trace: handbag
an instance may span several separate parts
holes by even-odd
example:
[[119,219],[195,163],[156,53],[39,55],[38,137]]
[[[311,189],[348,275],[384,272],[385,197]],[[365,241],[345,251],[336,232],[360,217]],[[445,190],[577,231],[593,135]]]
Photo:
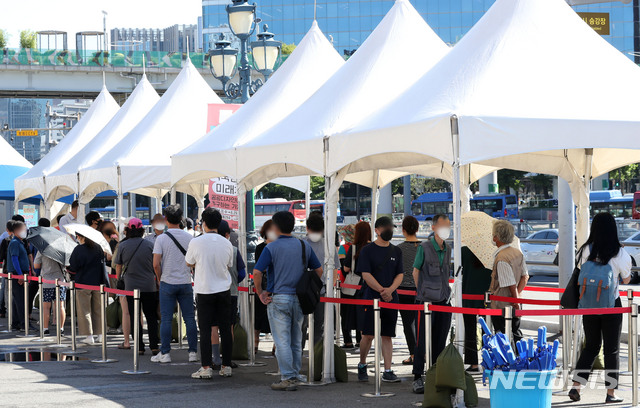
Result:
[[140,242],[134,251],[132,255],[127,262],[123,264],[122,271],[119,278],[118,279],[116,284],[116,288],[119,290],[125,290],[125,286],[124,277],[128,268],[128,265],[130,262],[134,257],[143,241],[142,238]]
[[566,309],[573,309],[578,308],[579,299],[580,299],[579,279],[580,269],[578,266],[581,259],[583,250],[581,249],[578,254],[572,275],[561,297],[560,302],[561,306]]
[[306,248],[304,241],[300,240],[302,248],[302,261],[303,273],[296,286],[296,292],[303,314],[308,315],[314,312],[320,300],[320,294],[322,287],[322,281],[316,273],[307,268]]
[[[356,249],[354,244],[351,248],[352,253],[351,262],[351,269],[349,273],[345,277],[344,284],[351,285],[359,285],[361,277],[355,274],[355,257]],[[358,289],[345,288],[341,288],[342,294],[349,296],[354,296],[357,290]]]

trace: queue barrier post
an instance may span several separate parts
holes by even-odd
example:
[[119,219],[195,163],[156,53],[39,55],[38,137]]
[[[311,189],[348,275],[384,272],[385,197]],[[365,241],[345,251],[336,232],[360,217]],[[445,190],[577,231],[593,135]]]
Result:
[[[631,306],[634,302],[634,297],[633,290],[628,288],[627,293],[628,306],[633,307]],[[628,330],[629,336],[631,336],[632,330],[632,320],[630,317],[628,320]],[[628,371],[633,373],[632,360],[630,357],[628,360]],[[630,339],[629,337],[628,345],[630,348],[631,344],[631,343]]]
[[[489,309],[493,308],[491,306],[491,293],[487,291],[487,292],[484,293],[484,300],[485,308]],[[492,328],[491,316],[487,315],[486,317],[485,315],[485,320],[488,326]]]
[[431,366],[432,355],[431,354],[431,317],[432,317],[428,302],[424,302],[424,326],[425,334],[424,338],[425,346],[425,370],[428,370]]
[[38,278],[38,285],[39,307],[39,318],[40,334],[39,338],[32,340],[35,342],[49,342],[49,339],[45,338],[44,333],[44,312],[43,289],[43,283],[42,278],[40,275]]
[[21,279],[23,281],[24,297],[24,333],[21,337],[32,337],[35,336],[29,333],[30,320],[29,293],[29,282],[27,274],[23,274],[17,279]]
[[562,319],[562,342],[563,374],[563,391],[568,391],[569,375],[570,365],[571,333],[571,328],[570,330],[571,322],[571,316],[565,315]]
[[56,323],[57,321],[56,328],[56,344],[61,346],[61,330],[62,330],[60,322],[61,309],[60,288],[60,284],[58,278],[55,281],[55,309]]
[[629,356],[629,360],[632,361],[632,407],[638,407],[638,355],[637,357],[638,349],[638,334],[637,330],[638,312],[638,305],[632,302],[631,307],[631,312],[629,318],[631,322],[629,335],[630,339],[629,343],[630,349]]
[[[335,307],[335,341],[336,345],[340,345],[341,321],[341,304],[336,302]],[[341,299],[341,287],[340,278],[336,282],[334,298]]]
[[132,321],[132,325],[134,329],[134,333],[133,366],[133,370],[128,370],[122,371],[122,373],[131,375],[148,374],[151,372],[149,371],[139,371],[139,337],[140,323],[139,325],[140,317],[140,290],[135,288],[133,298],[134,296],[134,318]]
[[[102,335],[101,350],[101,358],[90,360],[94,363],[108,363],[117,362],[117,359],[111,359],[107,358],[107,323],[106,312],[107,294],[105,290],[105,285],[101,283],[100,288],[100,293],[101,315],[101,331]],[[135,327],[138,327],[137,323]]]
[[237,364],[240,366],[249,367],[253,367],[264,366],[267,364],[263,362],[255,362],[256,355],[255,350],[255,336],[254,332],[255,324],[255,303],[256,301],[255,296],[254,285],[253,280],[249,280],[248,285],[248,306],[249,326],[249,330],[247,330],[247,335],[249,351],[249,363]]
[[315,355],[314,351],[315,347],[314,338],[315,334],[314,321],[314,313],[308,314],[308,340],[307,342],[309,351],[308,356],[308,368],[307,383],[302,383],[299,385],[308,386],[323,386],[327,384],[322,382],[314,382],[315,364]]
[[78,350],[76,344],[77,338],[76,323],[76,293],[75,282],[71,281],[69,284],[68,292],[70,297],[70,309],[71,321],[70,325],[71,335],[71,351],[67,351],[64,353],[68,355],[81,354],[86,353],[86,350]]
[[[513,342],[513,326],[514,310],[513,306],[508,306],[504,309],[503,314],[505,321],[505,332],[504,334],[510,339],[512,344]],[[512,345],[513,348],[513,343]]]
[[374,323],[374,360],[375,388],[374,393],[366,393],[361,395],[364,397],[376,398],[385,397],[390,397],[396,394],[391,393],[381,393],[381,386],[380,360],[381,356],[381,320],[379,299],[373,299]]
[[178,301],[177,303],[177,326],[178,344],[177,349],[183,349],[183,336],[184,336],[182,328],[182,321],[183,323],[181,307]]
[[13,315],[13,296],[12,292],[13,286],[13,278],[12,273],[8,273],[7,278],[7,329],[2,331],[2,333],[12,333]]

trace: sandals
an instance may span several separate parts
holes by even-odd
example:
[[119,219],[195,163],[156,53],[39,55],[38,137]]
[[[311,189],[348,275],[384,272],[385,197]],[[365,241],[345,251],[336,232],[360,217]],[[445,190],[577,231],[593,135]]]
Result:
[[414,361],[413,362],[413,357],[411,356],[405,360],[402,361],[402,364],[405,365],[413,365]]
[[131,346],[125,346],[123,341],[123,343],[119,344],[117,348],[123,350],[130,350],[131,348]]

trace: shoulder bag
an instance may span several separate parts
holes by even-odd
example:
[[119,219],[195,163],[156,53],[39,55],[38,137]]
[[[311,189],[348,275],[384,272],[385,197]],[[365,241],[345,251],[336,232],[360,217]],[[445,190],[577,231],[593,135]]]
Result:
[[303,273],[296,286],[296,292],[303,314],[308,315],[314,312],[320,300],[320,294],[322,287],[322,281],[314,271],[308,269],[307,265],[306,248],[304,241],[300,240],[302,248],[302,261]]
[[[344,284],[351,285],[359,285],[361,280],[360,276],[355,274],[355,259],[356,249],[355,245],[351,245],[351,265],[350,272],[346,274]],[[349,296],[354,296],[357,290],[358,289],[346,288],[341,288],[342,294]]]
[[579,275],[580,273],[579,263],[582,257],[583,250],[581,249],[578,253],[576,257],[576,261],[572,275],[561,297],[560,302],[561,306],[566,309],[573,309],[578,308],[578,305],[580,298]]
[[119,278],[118,279],[116,284],[116,288],[119,290],[124,290],[125,286],[124,277],[128,268],[128,265],[134,257],[143,241],[142,238],[140,242],[137,246],[132,255],[127,262],[123,264],[122,271]]

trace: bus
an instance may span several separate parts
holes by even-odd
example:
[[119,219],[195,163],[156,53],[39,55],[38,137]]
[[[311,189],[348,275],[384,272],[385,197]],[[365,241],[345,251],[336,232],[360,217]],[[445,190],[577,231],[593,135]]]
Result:
[[[590,215],[592,217],[599,213],[604,212],[610,213],[617,218],[624,218],[629,219],[633,217],[635,218],[635,198],[637,193],[623,195],[620,190],[605,190],[603,191],[594,191],[590,192]],[[637,217],[640,218],[640,213]]]
[[471,211],[481,211],[495,218],[519,218],[518,204],[518,200],[515,195],[495,194],[487,194],[485,195],[475,195],[470,201],[470,207]]
[[[114,206],[108,206],[106,207],[90,208],[91,211],[95,211],[99,212],[104,220],[116,220],[116,212]],[[150,225],[150,221],[151,215],[149,207],[136,207],[136,213],[135,217],[140,219],[146,226]]]
[[411,205],[412,215],[419,221],[423,221],[432,220],[435,215],[440,213],[447,214],[451,219],[453,211],[453,194],[450,192],[443,192],[441,193],[426,193],[413,200]]
[[296,226],[304,226],[306,213],[304,200],[288,201],[282,198],[277,198],[273,199],[264,199],[256,200],[254,204],[255,212],[255,224],[256,228],[260,228],[267,220],[271,219],[276,212],[285,211],[291,212],[294,216]]
[[[324,217],[325,214],[325,201],[323,200],[310,200],[310,212],[316,211],[321,212]],[[340,208],[340,204],[338,202],[337,207],[337,223],[342,223],[344,222],[344,218],[342,217]]]

